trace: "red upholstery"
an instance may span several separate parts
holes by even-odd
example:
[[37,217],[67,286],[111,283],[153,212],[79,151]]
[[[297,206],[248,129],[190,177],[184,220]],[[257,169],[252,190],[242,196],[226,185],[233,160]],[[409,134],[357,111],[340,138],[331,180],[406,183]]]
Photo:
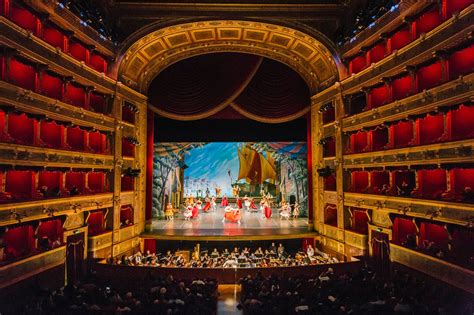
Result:
[[408,26],[405,27],[399,30],[389,38],[390,47],[391,49],[390,53],[394,51],[394,50],[398,50],[410,43],[413,39],[412,33],[411,32]]
[[96,52],[92,52],[90,55],[89,65],[94,69],[99,72],[107,73],[107,62],[105,58],[103,56]]
[[420,247],[423,247],[423,243],[426,239],[426,241],[430,241],[435,243],[436,247],[443,250],[448,250],[448,246],[449,236],[447,230],[442,226],[434,223],[422,222],[420,228],[419,239],[419,243]]
[[380,43],[376,45],[369,50],[370,58],[370,63],[375,63],[381,60],[385,57],[386,51],[386,46],[385,42],[380,42]]
[[9,79],[11,83],[15,84],[25,89],[35,91],[36,89],[37,75],[36,71],[34,67],[14,58],[10,58],[10,62]]
[[48,187],[48,190],[58,188],[61,190],[63,187],[63,173],[62,173],[58,171],[40,171],[38,175],[38,189],[39,189],[44,186]]
[[106,135],[103,134],[99,132],[90,132],[88,133],[89,139],[89,146],[95,154],[96,153],[101,154],[105,154],[106,152]]
[[125,156],[130,157],[134,157],[135,155],[135,145],[130,142],[124,138],[122,140],[122,155]]
[[337,226],[337,209],[336,205],[332,204],[326,204],[324,210],[324,223],[332,226]]
[[94,111],[99,113],[108,114],[107,102],[106,99],[105,95],[94,92],[90,94],[90,106],[93,110]]
[[91,236],[100,234],[104,232],[105,231],[105,227],[104,225],[105,221],[104,212],[103,210],[101,210],[97,211],[91,212],[87,220],[88,227],[88,231]]
[[369,187],[369,173],[366,171],[353,171],[351,174],[352,192],[362,193],[366,193]]
[[89,172],[87,176],[88,176],[88,187],[91,192],[96,193],[102,193],[106,191],[105,182],[105,173],[101,172]]
[[88,57],[89,53],[85,46],[83,45],[78,41],[74,39],[70,41],[69,46],[69,52],[73,58],[74,58],[80,61],[88,62]]
[[66,172],[66,181],[65,186],[68,191],[71,191],[75,186],[80,194],[84,194],[85,192],[85,173],[83,172]]
[[23,199],[30,199],[36,196],[35,179],[35,173],[32,171],[9,170],[6,174],[6,182],[5,191],[11,193],[14,199],[22,200]]
[[12,141],[12,140],[8,134],[7,135],[6,124],[6,115],[4,111],[0,110],[0,141],[5,142],[7,142]]
[[474,54],[474,44],[472,44],[465,48],[455,52],[451,54],[448,60],[449,68],[449,77],[451,80],[456,78],[461,75],[465,75],[474,72],[474,58],[472,57]]
[[49,122],[44,121],[40,123],[40,138],[44,145],[48,147],[53,148],[59,149],[64,147],[64,126],[58,125],[55,121]]
[[451,111],[451,132],[453,140],[465,139],[474,138],[474,130],[472,122],[474,121],[474,106],[467,106],[461,105],[457,110]]
[[365,209],[355,208],[351,208],[352,212],[352,214],[351,221],[352,225],[351,229],[356,232],[364,234],[368,234],[368,216]]
[[46,96],[53,98],[53,99],[62,100],[63,92],[63,83],[62,79],[58,76],[52,75],[48,72],[44,71],[41,76],[40,85],[40,93]]
[[370,93],[369,94],[369,100],[368,109],[371,109],[379,107],[390,102],[390,101],[388,93],[388,89],[386,85],[382,85],[382,86],[371,89]]
[[430,89],[439,85],[444,81],[442,69],[441,61],[437,61],[433,63],[422,67],[417,70],[417,81],[418,91],[422,91],[426,89]]
[[122,107],[122,120],[133,124],[135,123],[135,113],[131,111],[128,107]]
[[16,258],[28,255],[34,249],[35,245],[34,232],[32,225],[22,225],[17,227],[9,228],[7,232],[4,234],[3,239],[5,246],[5,253],[7,260]]
[[418,181],[418,189],[414,194],[418,197],[430,199],[435,199],[440,198],[443,193],[447,191],[447,177],[445,169],[436,169],[434,170],[421,170],[417,171]]
[[464,169],[458,168],[456,169],[450,170],[451,187],[451,191],[454,193],[455,201],[461,202],[465,201],[464,199],[463,192],[466,187],[470,187],[474,190],[474,169]]
[[72,105],[83,108],[88,109],[86,106],[86,93],[83,87],[79,85],[73,83],[69,83],[67,86],[65,96],[64,98],[66,102]]
[[150,251],[150,253],[155,253],[157,251],[156,240],[154,239],[145,239],[144,242],[144,250],[145,252]]
[[40,28],[40,21],[32,12],[25,8],[19,6],[15,4],[12,4],[11,9],[11,13],[10,17],[13,22],[19,26],[25,29],[30,31],[34,34],[37,35]]
[[374,151],[383,150],[388,143],[388,134],[389,132],[387,128],[377,128],[379,129],[372,130],[370,134],[371,138],[371,143],[373,152]]
[[54,25],[50,23],[46,23],[43,27],[43,32],[42,39],[49,44],[56,48],[60,48],[63,51],[65,51],[67,46],[67,38],[65,34],[57,27]]
[[330,175],[332,176],[325,177],[324,180],[324,190],[329,191],[336,191],[336,179],[334,175]]
[[392,100],[399,100],[414,94],[415,91],[413,87],[414,87],[414,81],[411,75],[407,74],[405,75],[394,80],[393,80],[391,85],[392,91]]
[[419,144],[423,145],[424,144],[428,144],[440,142],[448,140],[445,132],[444,119],[445,121],[444,115],[437,115],[433,116],[429,115],[424,118],[417,121],[417,124],[419,128]]
[[352,59],[349,63],[349,70],[351,74],[354,74],[359,72],[366,68],[368,66],[365,53],[360,55]]
[[67,128],[67,144],[74,150],[85,151],[86,148],[85,148],[87,133],[83,130],[78,127],[69,127],[71,128]]
[[413,144],[414,136],[413,126],[413,122],[407,121],[409,122],[399,122],[398,124],[391,126],[393,143],[394,147],[397,148],[409,146]]
[[473,0],[443,0],[444,5],[445,3],[446,17],[449,18],[453,15],[453,13],[462,11],[462,10],[468,6],[473,3]]
[[419,37],[421,33],[426,33],[432,30],[442,23],[443,21],[442,13],[438,6],[435,6],[427,12],[420,16],[416,21],[416,37]]
[[399,170],[401,171],[396,171],[392,172],[393,179],[392,186],[395,187],[401,187],[403,182],[405,182],[410,185],[408,186],[415,187],[416,177],[415,173],[413,171],[403,170]]
[[129,176],[123,176],[121,179],[121,191],[132,191],[135,189],[134,184],[135,181],[133,177]]
[[335,156],[336,152],[336,150],[335,141],[333,137],[329,137],[331,138],[328,138],[326,143],[324,144],[323,151],[323,156],[326,157],[331,157]]
[[407,237],[409,234],[416,235],[417,231],[416,232],[416,227],[414,223],[411,219],[399,218],[395,218],[393,225],[392,232],[392,241],[395,243],[399,244],[403,244],[407,241]]
[[359,132],[355,134],[352,134],[350,139],[352,152],[357,153],[364,152],[369,150],[368,133],[369,132]]
[[22,114],[18,115],[14,114],[8,114],[8,131],[9,135],[13,138],[16,143],[30,145],[34,145],[35,143],[37,128],[37,121],[27,117],[26,114]]
[[38,239],[43,239],[41,238],[46,237],[48,238],[50,242],[52,242],[59,239],[62,243],[63,234],[63,230],[62,221],[59,219],[52,219],[54,220],[49,220],[41,222],[38,229],[37,236]]

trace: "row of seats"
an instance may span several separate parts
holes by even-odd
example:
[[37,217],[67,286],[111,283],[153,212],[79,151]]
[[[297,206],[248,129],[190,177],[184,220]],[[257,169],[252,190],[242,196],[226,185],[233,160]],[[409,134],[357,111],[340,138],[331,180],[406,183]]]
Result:
[[[88,227],[88,234],[91,236],[99,235],[107,231],[106,229],[107,209],[101,209],[94,211],[90,212],[86,220]],[[120,211],[120,221],[121,227],[129,226],[134,224],[134,209],[132,205],[128,204],[126,205],[122,205]]]

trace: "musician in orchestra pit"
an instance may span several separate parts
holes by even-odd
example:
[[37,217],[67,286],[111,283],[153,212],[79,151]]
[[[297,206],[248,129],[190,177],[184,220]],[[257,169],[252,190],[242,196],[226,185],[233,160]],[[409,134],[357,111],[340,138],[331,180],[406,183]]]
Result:
[[283,245],[280,243],[277,249],[277,253],[279,258],[283,257],[284,255],[285,250]]

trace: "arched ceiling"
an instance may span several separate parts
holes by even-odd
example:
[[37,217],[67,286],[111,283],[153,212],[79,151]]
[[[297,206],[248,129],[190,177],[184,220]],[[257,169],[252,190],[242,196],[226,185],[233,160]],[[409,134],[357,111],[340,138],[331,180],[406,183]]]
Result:
[[171,26],[154,31],[143,37],[130,46],[120,59],[118,73],[119,80],[132,87],[136,88],[146,94],[153,79],[161,72],[172,64],[184,59],[199,55],[217,52],[242,52],[261,56],[281,62],[294,69],[306,82],[312,94],[333,83],[338,77],[338,68],[331,53],[320,41],[297,30],[282,26],[266,23],[232,20],[218,20],[216,21],[202,21]]

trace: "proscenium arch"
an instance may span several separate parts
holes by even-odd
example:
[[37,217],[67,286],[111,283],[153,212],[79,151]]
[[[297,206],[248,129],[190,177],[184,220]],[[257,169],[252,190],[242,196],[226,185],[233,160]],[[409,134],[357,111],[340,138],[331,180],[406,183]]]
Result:
[[254,54],[269,58],[283,63],[295,70],[306,81],[312,95],[338,80],[338,66],[328,48],[315,38],[295,29],[289,27],[260,22],[236,20],[214,20],[212,21],[203,21],[174,25],[153,31],[132,44],[126,51],[119,60],[118,79],[143,93],[147,94],[150,83],[157,75],[167,67],[181,60],[204,54],[219,52],[238,52]]

